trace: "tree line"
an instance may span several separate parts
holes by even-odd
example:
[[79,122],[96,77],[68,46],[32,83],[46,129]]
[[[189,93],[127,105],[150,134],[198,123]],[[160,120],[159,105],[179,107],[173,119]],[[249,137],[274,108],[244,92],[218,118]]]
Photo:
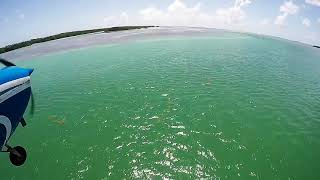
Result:
[[146,28],[155,27],[157,26],[123,26],[119,27],[104,28],[88,30],[75,31],[62,33],[46,37],[33,39],[26,41],[5,46],[5,47],[0,48],[0,54],[11,51],[21,48],[33,45],[33,44],[45,42],[59,39],[69,37],[87,34],[100,32],[105,33],[128,30],[139,29]]

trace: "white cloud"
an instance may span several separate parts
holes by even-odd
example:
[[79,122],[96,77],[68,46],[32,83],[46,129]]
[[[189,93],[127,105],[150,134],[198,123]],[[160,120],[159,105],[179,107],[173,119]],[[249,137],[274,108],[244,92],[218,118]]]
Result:
[[269,25],[270,23],[270,19],[266,18],[264,19],[263,19],[258,23],[261,25]]
[[320,6],[320,0],[305,0],[306,3],[309,4],[317,6]]
[[119,16],[108,16],[103,19],[105,25],[108,26],[124,26],[129,25],[129,17],[127,13],[126,12],[122,12]]
[[175,0],[174,2],[169,5],[167,9],[163,10],[152,7],[147,8],[140,11],[140,15],[142,16],[142,21],[148,24],[153,23],[151,24],[162,25],[186,26],[207,26],[211,23],[212,19],[212,16],[202,12],[201,9],[201,4],[199,3],[193,6],[189,7],[184,3],[180,0]]
[[282,26],[285,24],[285,21],[288,15],[286,14],[282,14],[278,16],[277,16],[274,22],[274,24]]
[[282,26],[286,25],[285,24],[285,22],[287,18],[289,15],[293,15],[297,13],[298,13],[299,9],[299,6],[295,4],[291,1],[285,1],[284,4],[281,5],[279,10],[281,14],[277,16],[274,22],[274,24]]
[[317,21],[318,21],[319,24],[320,22],[320,18],[319,17]]
[[175,13],[175,12],[182,13],[195,13],[199,12],[200,8],[200,3],[197,4],[193,7],[189,8],[180,0],[176,0],[171,4],[170,4],[168,8],[168,12]]
[[103,21],[107,23],[109,23],[115,20],[115,16],[108,16],[104,18]]
[[162,12],[162,11],[155,8],[148,8],[141,10],[140,13],[146,21],[149,21],[155,19],[159,19],[159,17],[163,17],[164,16],[164,12]]
[[235,2],[235,6],[238,7],[240,7],[251,4],[251,0],[236,0]]
[[280,12],[281,12],[285,14],[292,15],[297,13],[299,9],[299,7],[291,1],[287,1],[282,5],[280,7]]
[[203,12],[201,8],[202,7],[200,3],[190,6],[186,5],[182,0],[175,0],[164,10],[153,7],[146,8],[140,11],[140,15],[142,16],[142,21],[145,24],[168,25],[179,26],[203,26],[207,27],[228,28],[233,28],[240,24],[246,17],[246,14],[243,8],[251,3],[251,0],[235,0],[233,6],[228,8],[223,9],[219,9],[211,14]]
[[216,12],[217,18],[224,23],[229,24],[238,23],[242,21],[242,20],[246,18],[246,13],[242,8],[250,4],[251,2],[251,0],[236,0],[233,6],[229,8],[223,9],[218,9]]
[[18,18],[22,20],[26,17],[25,16],[24,14],[19,14]]
[[308,18],[304,18],[302,21],[302,24],[307,27],[310,27],[311,26],[311,22]]
[[120,16],[120,23],[122,23],[124,25],[128,25],[129,23],[129,17],[127,13],[126,12],[122,12]]

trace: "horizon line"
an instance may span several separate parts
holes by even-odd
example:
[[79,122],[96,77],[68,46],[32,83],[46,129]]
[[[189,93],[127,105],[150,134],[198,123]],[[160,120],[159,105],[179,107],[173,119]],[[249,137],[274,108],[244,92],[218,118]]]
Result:
[[[300,43],[304,45],[311,46],[320,46],[320,43],[319,45],[315,44],[311,44],[304,42],[300,42],[302,41],[288,39],[286,38],[273,35],[261,33],[257,33],[248,31],[240,31],[220,28],[201,26],[179,26],[161,25],[162,26],[156,25],[129,25],[125,26],[113,26],[96,28],[88,29],[84,29],[69,31],[60,32],[46,36],[32,38],[27,40],[17,42],[2,46],[0,49],[8,47],[22,43],[30,41],[37,39],[42,39],[47,38],[52,36],[56,36],[61,34],[68,33],[77,32],[94,30],[114,28],[125,27],[131,27],[148,26],[148,28],[165,27],[177,27],[192,28],[196,28],[213,29],[225,31],[227,32],[242,33],[253,35],[265,36],[271,38],[275,38],[284,40],[296,43]],[[97,32],[93,32],[91,33],[85,33],[88,34],[93,34]],[[55,40],[61,39],[65,39],[63,38],[59,38]],[[54,40],[50,40],[48,41],[52,41]],[[118,32],[116,31],[115,31],[113,32]]]

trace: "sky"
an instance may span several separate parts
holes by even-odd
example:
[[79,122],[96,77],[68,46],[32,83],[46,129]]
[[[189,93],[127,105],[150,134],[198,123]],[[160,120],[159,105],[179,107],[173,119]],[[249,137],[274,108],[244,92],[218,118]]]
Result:
[[172,26],[181,26],[204,27],[215,28],[269,35],[302,42],[312,44],[320,45],[320,0],[151,0],[73,0],[57,0],[53,1],[35,0],[0,0],[0,47],[34,38],[43,37],[63,32],[96,28],[127,25],[149,25]]

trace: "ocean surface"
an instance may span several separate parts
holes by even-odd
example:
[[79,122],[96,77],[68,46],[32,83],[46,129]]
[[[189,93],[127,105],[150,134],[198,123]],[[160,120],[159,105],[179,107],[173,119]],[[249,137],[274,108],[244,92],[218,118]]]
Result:
[[[26,112],[27,127],[18,129],[8,143],[13,146],[20,145],[28,150],[28,159],[22,167],[15,167],[9,163],[8,153],[0,153],[0,180],[86,179],[93,180],[118,179],[204,179],[313,180],[320,179],[320,50],[303,44],[262,36],[205,29],[181,30],[143,30],[127,35],[130,32],[83,36],[36,45],[19,51],[16,62],[19,66],[34,68],[32,82],[36,103],[35,115],[31,116]],[[119,40],[109,41],[105,36],[116,36]],[[54,53],[49,46],[58,48]]]

